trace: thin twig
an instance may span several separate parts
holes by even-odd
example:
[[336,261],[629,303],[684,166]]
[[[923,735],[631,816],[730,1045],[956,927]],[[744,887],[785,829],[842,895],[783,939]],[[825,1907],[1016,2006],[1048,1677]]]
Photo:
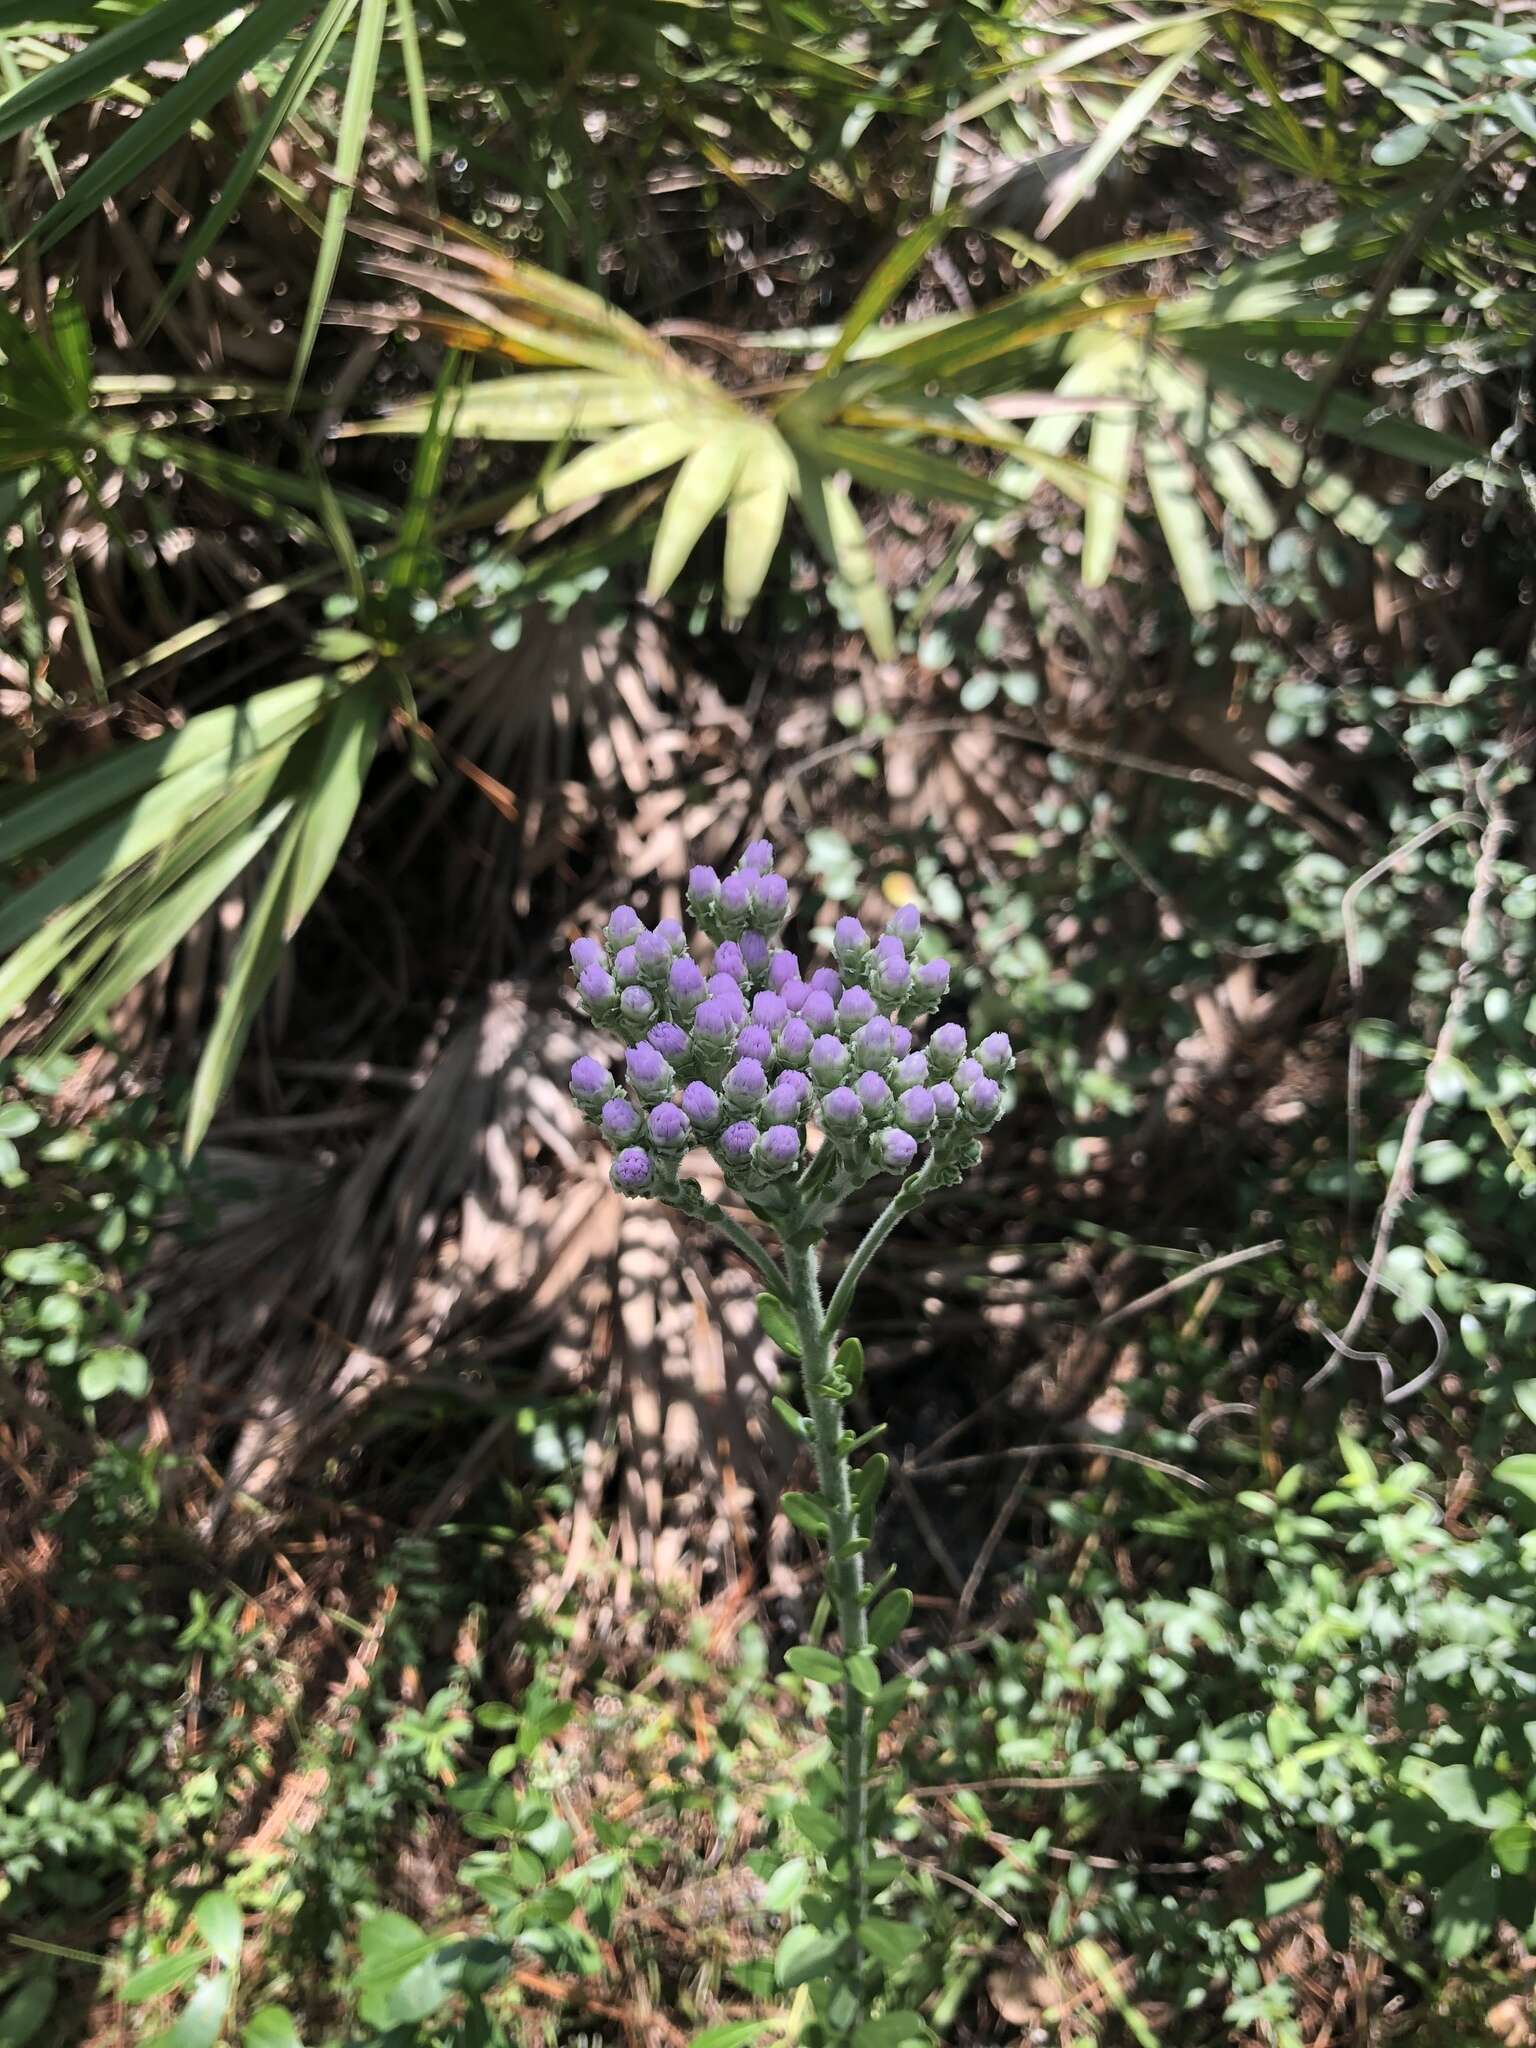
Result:
[[992,1558],[1015,1513],[1032,1478],[1039,1461],[1036,1457],[1024,1463],[1011,1488],[1001,1510],[994,1520],[985,1540],[980,1547],[961,1594],[952,1626],[952,1636],[958,1634],[968,1619],[977,1593],[984,1579]]
[[1098,1441],[1072,1441],[1068,1440],[1011,1448],[944,1461],[926,1466],[914,1463],[895,1468],[904,1477],[927,1479],[957,1475],[995,1463],[1038,1458],[1046,1454],[1068,1454],[1116,1458],[1162,1473],[1203,1492],[1213,1491],[1209,1483],[1169,1462],[1119,1446]]
[[1341,1358],[1348,1356],[1370,1315],[1382,1283],[1382,1273],[1404,1207],[1412,1193],[1415,1160],[1434,1101],[1434,1085],[1442,1065],[1452,1059],[1460,1024],[1471,997],[1473,979],[1483,954],[1483,941],[1500,849],[1511,828],[1511,816],[1500,795],[1486,786],[1486,770],[1477,790],[1485,805],[1486,821],[1480,840],[1472,890],[1459,946],[1461,961],[1418,1096],[1409,1110],[1386,1193],[1378,1213],[1371,1255],[1360,1295],[1341,1333],[1334,1339],[1328,1360],[1305,1384],[1304,1392],[1313,1390],[1335,1371]]
[[1241,1248],[1219,1256],[1179,1275],[1146,1294],[1116,1308],[1089,1329],[1090,1340],[1135,1315],[1145,1312],[1208,1278],[1283,1250],[1285,1240],[1271,1240],[1255,1246]]

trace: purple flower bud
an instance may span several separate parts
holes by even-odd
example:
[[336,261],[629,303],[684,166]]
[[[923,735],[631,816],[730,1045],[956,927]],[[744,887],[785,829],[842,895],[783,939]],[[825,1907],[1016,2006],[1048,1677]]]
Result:
[[693,960],[683,957],[672,962],[668,977],[668,992],[674,1011],[681,1016],[691,1016],[704,998],[706,985],[702,972]]
[[651,1183],[653,1175],[653,1163],[649,1154],[639,1146],[630,1146],[619,1153],[610,1171],[611,1182],[622,1195],[635,1196],[644,1193]]
[[984,1076],[965,1089],[962,1099],[966,1120],[976,1128],[985,1130],[997,1119],[1001,1105],[1001,1090],[996,1080]]
[[827,967],[815,969],[810,978],[811,989],[827,994],[835,1004],[843,994],[843,982],[835,970]]
[[934,1102],[936,1119],[939,1124],[946,1125],[954,1121],[959,1111],[959,1098],[953,1086],[947,1081],[938,1081],[930,1090]]
[[663,1102],[652,1108],[647,1122],[651,1142],[660,1150],[675,1152],[685,1150],[691,1139],[691,1128],[689,1120],[683,1109],[671,1102]]
[[607,955],[599,941],[589,936],[582,936],[573,941],[569,950],[569,954],[573,970],[578,974],[589,968],[602,968],[606,966]]
[[730,1106],[738,1109],[755,1108],[762,1099],[767,1089],[767,1079],[762,1064],[752,1057],[737,1061],[726,1074],[722,1087],[723,1097]]
[[833,997],[823,990],[813,990],[808,993],[800,1011],[800,1017],[817,1034],[833,1030],[836,1020],[836,1005]]
[[792,1171],[798,1163],[800,1148],[800,1134],[793,1125],[777,1123],[767,1129],[757,1143],[754,1153],[755,1162],[768,1174],[779,1175]]
[[722,912],[734,922],[744,922],[751,909],[752,875],[738,872],[727,876],[721,884],[719,901]]
[[956,1023],[946,1023],[933,1032],[928,1042],[928,1053],[934,1071],[941,1075],[951,1074],[967,1051],[966,1032]]
[[731,1044],[735,1036],[735,1025],[727,1010],[726,1005],[717,998],[711,997],[700,1003],[693,1016],[691,1030],[694,1039],[708,1045],[723,1046]]
[[761,1114],[769,1123],[787,1123],[797,1121],[809,1107],[811,1085],[803,1074],[792,1070],[782,1075],[769,1091],[762,1106]]
[[740,1167],[750,1161],[758,1135],[755,1124],[747,1121],[738,1121],[728,1126],[718,1141],[718,1153],[728,1167]]
[[821,1121],[829,1135],[846,1137],[859,1128],[862,1122],[862,1106],[858,1096],[851,1087],[839,1086],[832,1089],[824,1098],[821,1105]]
[[620,1148],[630,1143],[640,1132],[643,1123],[640,1113],[626,1097],[615,1097],[604,1105],[601,1115],[601,1125],[604,1136],[612,1147]]
[[[740,946],[733,940],[726,940],[717,947],[715,955],[715,975],[727,975],[739,984],[744,984],[747,978],[747,970]],[[711,982],[716,978],[712,975]]]
[[673,1093],[674,1075],[668,1062],[650,1044],[642,1043],[629,1049],[626,1054],[626,1068],[629,1082],[642,1102],[648,1105],[665,1099]]
[[912,983],[912,967],[903,955],[899,958],[888,956],[872,962],[870,973],[870,987],[882,1002],[895,1003],[904,998]]
[[928,1060],[923,1052],[911,1052],[898,1060],[892,1079],[893,1085],[898,1091],[908,1088],[926,1084],[928,1080]]
[[738,862],[738,870],[761,873],[771,868],[774,857],[774,848],[771,842],[764,839],[750,843]]
[[894,1062],[894,1028],[886,1017],[876,1015],[854,1033],[851,1042],[853,1057],[861,1067],[881,1069]]
[[762,874],[752,886],[752,913],[754,922],[759,929],[767,931],[776,930],[788,913],[788,884],[783,876],[771,872]]
[[591,966],[582,969],[578,977],[577,988],[580,1000],[588,1012],[595,1015],[612,1004],[616,993],[613,977],[601,967]]
[[644,931],[635,939],[634,948],[641,976],[648,982],[659,984],[666,981],[674,955],[666,939],[658,931]]
[[605,935],[609,941],[611,948],[616,949],[633,941],[644,928],[642,921],[631,905],[623,904],[615,909],[605,929]]
[[932,1126],[936,1115],[936,1107],[932,1093],[923,1085],[908,1087],[900,1096],[897,1105],[897,1119],[902,1128],[916,1136],[924,1136]]
[[683,1090],[682,1107],[692,1126],[698,1131],[707,1135],[716,1129],[721,1119],[721,1105],[715,1091],[703,1082],[694,1081]]
[[646,1035],[648,1043],[668,1061],[681,1061],[689,1052],[689,1040],[687,1032],[675,1023],[663,1020],[651,1026]]
[[833,945],[839,963],[845,967],[862,965],[870,953],[870,938],[859,919],[850,915],[839,918],[834,928]]
[[911,1030],[904,1025],[898,1024],[893,1027],[893,1040],[895,1053],[898,1060],[906,1057],[913,1050],[913,1039]]
[[752,1024],[745,1027],[739,1034],[736,1050],[740,1057],[751,1058],[765,1065],[773,1059],[774,1043],[771,1032],[761,1025]]
[[766,937],[759,930],[748,930],[741,935],[740,948],[749,979],[758,983],[766,977],[770,960],[770,951]]
[[[799,978],[792,978],[778,985],[778,990],[790,1011],[797,1013],[801,1011],[811,991],[808,983]],[[787,957],[780,955],[775,958]]]
[[690,868],[687,889],[689,905],[697,916],[705,917],[714,910],[718,902],[721,886],[720,879],[713,866],[697,865]]
[[747,1011],[741,985],[727,973],[716,973],[710,977],[706,986],[710,997],[721,1004],[734,1025],[739,1025],[746,1020]]
[[988,1035],[976,1049],[976,1058],[984,1073],[994,1081],[1000,1079],[1013,1067],[1015,1054],[1010,1040],[1006,1032],[998,1031]]
[[801,1069],[806,1065],[813,1047],[814,1033],[801,1017],[789,1017],[779,1033],[777,1049],[779,1060],[789,1069]]
[[863,988],[853,988],[846,991],[838,1002],[836,1016],[838,1032],[848,1038],[875,1016],[877,1007],[873,997]]
[[906,1131],[892,1128],[880,1131],[873,1140],[873,1154],[879,1166],[891,1172],[905,1172],[911,1165],[917,1153],[917,1140]]
[[[776,993],[782,996],[788,983],[800,984],[798,959],[794,954],[786,951],[780,951],[773,954],[769,962],[768,985]],[[797,1007],[790,1003],[789,1008]]]
[[789,1012],[781,997],[766,989],[753,998],[751,1009],[753,1023],[774,1032],[782,1028],[788,1017]]
[[644,1029],[655,1014],[656,1007],[654,999],[646,989],[637,984],[624,988],[620,1000],[620,1011],[623,1022],[632,1029]]
[[640,979],[640,965],[636,948],[633,944],[620,947],[613,960],[613,974],[621,986],[632,985]]
[[917,970],[914,980],[914,993],[920,1000],[924,1008],[934,1008],[942,1001],[948,990],[951,976],[950,963],[941,957],[924,962]]
[[615,1085],[606,1068],[595,1058],[584,1055],[576,1059],[570,1070],[570,1093],[583,1108],[599,1107],[615,1095]]
[[983,1071],[976,1059],[968,1057],[961,1060],[955,1068],[952,1078],[956,1087],[963,1092],[967,1088],[983,1077]]
[[673,956],[679,956],[686,950],[687,938],[684,928],[676,918],[664,917],[656,925],[654,934],[664,940]]
[[906,952],[900,938],[887,931],[874,944],[873,957],[882,960],[906,959]]
[[823,1034],[815,1039],[811,1049],[810,1060],[811,1071],[818,1084],[824,1088],[834,1088],[851,1063],[848,1048],[833,1034]]
[[870,1070],[860,1074],[854,1085],[856,1095],[865,1114],[872,1119],[880,1117],[889,1111],[892,1101],[891,1091],[882,1076]]
[[909,958],[917,947],[921,932],[921,916],[915,905],[907,904],[897,910],[886,926],[887,933],[899,938]]

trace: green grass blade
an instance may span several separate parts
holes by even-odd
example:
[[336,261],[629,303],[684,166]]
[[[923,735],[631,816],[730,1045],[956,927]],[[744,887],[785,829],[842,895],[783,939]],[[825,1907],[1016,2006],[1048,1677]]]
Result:
[[331,170],[333,186],[328,200],[299,343],[286,394],[290,409],[297,400],[339,266],[344,236],[367,135],[390,0],[359,0],[351,63],[339,123],[336,154]]
[[1104,169],[1126,146],[1170,86],[1209,39],[1212,30],[1201,28],[1180,39],[1182,46],[1165,59],[1122,101],[1082,158],[1070,172],[1034,231],[1038,239],[1048,237],[1097,181]]
[[397,37],[405,76],[415,149],[420,163],[430,179],[433,144],[430,108],[415,15],[414,0],[397,0],[395,13]]
[[313,717],[333,685],[330,676],[313,675],[262,693],[246,702],[199,714],[181,729],[155,740],[127,745],[107,757],[47,778],[11,799],[0,811],[0,868],[41,850],[57,840],[74,836],[147,789],[217,759],[231,776],[242,761],[277,741]]
[[219,1007],[194,1078],[183,1142],[184,1156],[190,1159],[201,1146],[218,1103],[227,1090],[262,1001],[280,963],[283,947],[282,931],[292,859],[300,820],[290,822],[245,928]]
[[[453,423],[456,437],[523,443],[589,439],[671,416],[677,412],[677,394],[657,382],[577,370],[528,373],[476,382],[464,389]],[[338,437],[423,433],[432,417],[432,400],[397,407],[378,419],[348,423]]]
[[31,232],[48,248],[126,184],[150,167],[217,102],[228,94],[251,65],[269,53],[304,14],[308,0],[261,0],[228,35],[220,39],[178,80],[134,118],[114,142],[70,183],[64,199],[52,207]]
[[907,280],[914,274],[933,246],[963,218],[963,209],[951,208],[927,218],[900,240],[882,259],[856,299],[829,354],[822,375],[836,374],[861,335],[882,317]]
[[389,699],[382,675],[352,685],[339,699],[318,736],[315,759],[307,777],[308,786],[299,792],[281,920],[281,935],[285,941],[291,939],[336,863],[359,805],[366,777],[375,756]]
[[1124,520],[1131,465],[1140,427],[1139,415],[1105,412],[1095,416],[1090,430],[1088,466],[1102,482],[1091,492],[1085,512],[1081,578],[1086,588],[1102,588],[1112,573]]
[[[227,0],[161,0],[130,20],[91,39],[83,48],[0,100],[0,143],[56,114],[81,105],[123,78],[151,63],[173,57],[189,37],[199,33],[231,11]],[[37,8],[22,13],[9,9],[0,20],[0,28],[19,29],[38,16]],[[80,25],[95,16],[81,9]]]
[[270,96],[243,149],[222,182],[218,198],[200,221],[184,247],[175,271],[158,298],[139,337],[141,342],[157,329],[167,311],[223,231],[275,141],[313,89],[355,4],[355,0],[327,0]]
[[814,445],[817,461],[848,471],[855,479],[884,493],[906,492],[920,502],[935,501],[973,505],[993,513],[1017,508],[1008,492],[954,463],[912,446],[890,442],[877,435],[844,428],[828,428],[816,436]]

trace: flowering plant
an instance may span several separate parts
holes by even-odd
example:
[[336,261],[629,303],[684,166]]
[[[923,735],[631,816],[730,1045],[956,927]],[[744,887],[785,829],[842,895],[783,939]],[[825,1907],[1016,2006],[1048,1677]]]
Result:
[[[880,1917],[874,1903],[902,1866],[872,1853],[884,1817],[872,1779],[875,1743],[904,1698],[904,1681],[883,1682],[876,1659],[903,1631],[912,1596],[865,1573],[875,1511],[890,1461],[879,1451],[855,1463],[882,1432],[852,1433],[843,1414],[863,1375],[859,1340],[839,1337],[861,1275],[892,1229],[935,1188],[955,1184],[980,1157],[979,1137],[997,1118],[1014,1051],[1005,1033],[989,1034],[971,1051],[961,1025],[944,1022],[918,1047],[912,1028],[946,998],[951,968],[942,958],[920,959],[921,921],[914,907],[897,910],[877,939],[853,916],[836,923],[832,963],[809,969],[777,942],[789,915],[789,888],[760,840],[723,880],[708,866],[690,871],[687,907],[714,949],[708,964],[696,958],[683,924],[666,917],[650,930],[628,904],[615,909],[601,938],[581,937],[570,948],[578,998],[587,1017],[625,1040],[623,1082],[592,1054],[576,1059],[570,1076],[573,1097],[613,1150],[612,1183],[625,1196],[657,1198],[720,1229],[766,1283],[757,1303],[765,1332],[798,1363],[806,1412],[776,1398],[778,1415],[814,1455],[818,1491],[784,1495],[788,1517],[823,1548],[828,1606],[836,1614],[840,1654],[810,1643],[790,1650],[785,1662],[800,1676],[833,1687],[840,1770],[810,1787],[822,1803],[797,1809],[796,1820],[823,1861],[823,1883],[778,1951],[779,1982],[809,1987],[824,2039],[864,2036],[855,2048],[891,2048],[923,2030],[916,2014],[868,2016],[882,1967],[900,1961],[922,1936]],[[823,1300],[819,1265],[828,1223],[841,1204],[873,1178],[904,1176]],[[731,1195],[780,1240],[779,1257],[683,1172],[689,1154],[701,1147],[711,1154]]]

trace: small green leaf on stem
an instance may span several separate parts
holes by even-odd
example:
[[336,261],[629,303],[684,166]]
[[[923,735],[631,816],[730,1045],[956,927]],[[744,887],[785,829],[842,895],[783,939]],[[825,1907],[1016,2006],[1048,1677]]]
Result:
[[888,1648],[896,1641],[907,1624],[913,1609],[913,1596],[907,1589],[899,1588],[893,1590],[880,1600],[870,1615],[868,1629],[871,1646],[877,1651]]
[[775,1412],[788,1430],[800,1441],[808,1441],[812,1433],[808,1419],[802,1415],[783,1397],[775,1395],[771,1404]]
[[770,1293],[763,1291],[756,1297],[759,1320],[764,1332],[785,1352],[796,1358],[801,1357],[801,1348],[793,1319],[783,1303]]
[[829,1652],[804,1645],[792,1647],[785,1655],[786,1667],[799,1676],[829,1684],[841,1683],[845,1675],[843,1661]]
[[847,1668],[849,1680],[855,1692],[867,1702],[873,1702],[878,1696],[881,1684],[879,1670],[873,1658],[861,1652],[850,1654],[847,1660]]
[[862,1343],[855,1337],[848,1337],[840,1346],[835,1357],[835,1369],[848,1383],[851,1392],[857,1392],[864,1378],[864,1353]]
[[825,1538],[830,1526],[826,1510],[815,1497],[796,1491],[787,1491],[782,1497],[783,1510],[791,1523],[804,1534],[817,1538]]

